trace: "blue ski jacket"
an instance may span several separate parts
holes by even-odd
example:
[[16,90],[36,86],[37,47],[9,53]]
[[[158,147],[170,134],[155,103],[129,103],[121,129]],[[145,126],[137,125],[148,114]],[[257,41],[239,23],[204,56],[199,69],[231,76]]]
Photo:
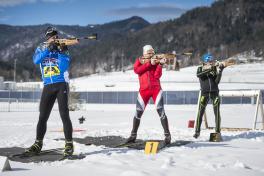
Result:
[[70,63],[70,58],[68,50],[64,52],[54,51],[56,52],[51,52],[47,47],[45,44],[40,44],[35,51],[33,58],[33,62],[40,65],[40,68],[44,85],[52,84],[62,82],[69,82],[69,75],[68,71]]

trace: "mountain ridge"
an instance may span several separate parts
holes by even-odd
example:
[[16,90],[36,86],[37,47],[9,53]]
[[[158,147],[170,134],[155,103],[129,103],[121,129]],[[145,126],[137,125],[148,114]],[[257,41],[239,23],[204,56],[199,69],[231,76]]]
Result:
[[[54,25],[61,33],[61,37],[73,36],[78,37],[84,36],[93,33],[98,33],[99,41],[94,41],[82,42],[78,45],[69,47],[72,58],[72,62],[70,70],[71,77],[78,77],[100,72],[106,72],[132,68],[135,58],[142,55],[142,47],[146,44],[150,44],[155,48],[157,53],[177,51],[178,53],[187,51],[193,53],[192,57],[188,58],[182,58],[182,67],[191,65],[195,65],[200,62],[199,58],[206,52],[211,52],[216,58],[225,59],[242,52],[253,51],[259,57],[264,55],[264,1],[260,0],[218,0],[209,7],[201,7],[195,8],[184,13],[181,17],[163,22],[152,24],[140,17],[133,17],[126,19],[100,25],[90,25],[84,26]],[[17,70],[18,80],[40,80],[39,68],[32,63],[32,56],[38,43],[44,40],[43,33],[48,24],[44,25],[26,27],[8,26],[0,26],[0,38],[2,42],[0,44],[0,74],[7,79],[12,79],[13,71],[5,68],[13,68],[14,59],[17,59]]]

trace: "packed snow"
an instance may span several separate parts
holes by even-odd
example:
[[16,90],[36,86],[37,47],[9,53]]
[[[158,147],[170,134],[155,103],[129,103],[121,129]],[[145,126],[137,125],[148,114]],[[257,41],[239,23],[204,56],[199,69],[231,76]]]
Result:
[[[121,176],[173,176],[177,175],[184,176],[194,175],[201,176],[211,175],[220,176],[232,175],[247,176],[264,176],[264,130],[246,131],[222,131],[223,142],[208,142],[210,133],[215,131],[203,128],[200,138],[196,139],[192,137],[194,129],[188,127],[188,121],[196,119],[196,105],[164,105],[169,120],[172,137],[172,142],[180,139],[193,142],[184,146],[167,148],[154,155],[146,155],[143,150],[136,150],[124,148],[108,148],[104,146],[86,145],[75,143],[75,154],[83,153],[86,157],[81,160],[69,160],[52,162],[30,163],[26,164],[18,162],[10,161],[13,171],[0,172],[0,176],[36,176],[56,175],[70,176],[74,175]],[[112,135],[125,137],[129,136],[135,111],[135,105],[115,104],[86,104],[82,111],[69,112],[75,129],[82,129],[86,131],[74,132],[73,137],[83,138],[87,136],[95,136],[93,137]],[[28,147],[34,143],[36,127],[38,119],[37,103],[23,104],[37,110],[20,112],[0,112],[0,148],[13,147]],[[73,79],[72,82],[77,91],[138,91],[137,75],[132,71],[99,74]],[[264,63],[260,64],[249,64],[237,65],[224,69],[220,90],[241,89],[264,89]],[[244,105],[240,104],[226,105],[221,105],[222,127],[230,127],[253,128],[255,105],[248,104]],[[163,71],[162,86],[164,90],[199,90],[199,83],[195,75],[197,67],[188,67],[178,71]],[[154,105],[148,105],[142,119],[138,134],[138,139],[164,139],[163,131]],[[50,149],[64,146],[64,141],[54,140],[63,137],[63,132],[51,132],[62,129],[62,124],[56,104],[50,116],[43,149]],[[214,126],[214,118],[212,105],[208,105],[207,111],[209,126]],[[261,118],[258,117],[257,129],[262,129]],[[78,120],[83,115],[87,120],[80,125]]]
[[[71,84],[75,91],[138,91],[139,88],[138,77],[133,70],[129,70],[125,72],[119,72],[103,73],[95,74],[78,78],[71,79]],[[264,89],[264,63],[255,63],[253,64],[246,64],[234,65],[226,68],[223,72],[222,80],[219,86],[221,90],[248,89]],[[164,67],[163,74],[161,80],[163,90],[168,91],[196,90],[200,89],[199,81],[196,76],[197,66],[193,66],[180,69],[180,71],[167,71]],[[17,87],[19,90],[32,89],[43,87],[43,84],[40,82],[24,82],[20,83],[17,83]]]
[[[154,155],[146,155],[143,150],[108,148],[101,146],[86,146],[81,144],[75,143],[75,154],[82,153],[86,155],[85,159],[72,161],[70,160],[51,162],[31,163],[27,164],[10,161],[11,166],[13,170],[0,173],[0,175],[7,176],[31,176],[62,175],[66,176],[77,175],[81,175],[138,176],[152,175],[156,176],[173,175],[190,175],[195,173],[197,176],[214,175],[219,175],[262,176],[264,173],[264,131],[235,132],[222,131],[223,141],[218,143],[208,142],[209,136],[213,130],[202,129],[200,138],[196,139],[192,137],[194,130],[193,128],[188,128],[188,121],[195,119],[196,105],[169,105],[165,106],[169,121],[172,135],[172,141],[179,140],[189,140],[194,142],[184,146],[167,148]],[[101,136],[112,135],[125,137],[129,136],[132,125],[132,121],[135,110],[135,105],[91,105],[87,105],[86,111],[79,111],[70,113],[74,128],[86,130],[82,132],[74,132],[74,137],[83,138],[87,136]],[[1,116],[0,131],[0,148],[7,147],[28,147],[34,142],[35,136],[35,130],[38,118],[38,112],[0,112]],[[222,127],[252,127],[255,106],[251,105],[222,105]],[[149,105],[143,115],[141,125],[138,134],[138,139],[163,139],[163,131],[157,114],[154,105]],[[48,126],[43,149],[55,148],[64,146],[64,142],[53,139],[63,138],[63,133],[51,131],[62,129],[62,125],[58,111],[53,111],[48,122]],[[211,104],[207,109],[209,126],[214,126],[214,118]],[[78,120],[82,115],[87,119],[83,124],[79,124]],[[262,128],[259,123],[258,128]]]
[[[90,76],[73,79],[72,78],[71,82],[74,86],[76,91],[137,91],[139,88],[138,77],[133,70],[130,70],[125,72],[118,72],[95,74]],[[219,86],[221,90],[248,89],[264,89],[264,63],[260,63],[258,64],[243,64],[231,66],[224,69],[221,82]],[[168,71],[165,69],[163,69],[163,74],[161,78],[162,87],[165,91],[188,90],[200,90],[199,80],[196,76],[197,66],[193,66],[180,69],[180,71]]]

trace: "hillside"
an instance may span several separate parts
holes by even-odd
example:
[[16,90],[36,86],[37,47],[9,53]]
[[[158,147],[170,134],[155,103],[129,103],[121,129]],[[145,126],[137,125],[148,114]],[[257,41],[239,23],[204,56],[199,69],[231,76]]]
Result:
[[[40,79],[40,74],[38,66],[33,65],[32,60],[32,56],[36,47],[37,47],[39,43],[44,41],[44,33],[47,27],[52,24],[43,24],[45,25],[25,26],[18,26],[0,25],[0,40],[2,41],[0,44],[0,76],[4,76],[6,80],[14,78],[13,77],[14,60],[17,59],[17,80],[21,80]],[[89,71],[84,74],[89,74],[94,73],[97,66],[98,61],[106,63],[108,58],[102,57],[100,59],[93,57],[93,52],[96,50],[100,50],[100,53],[108,48],[109,44],[111,41],[122,38],[129,34],[137,31],[151,24],[139,17],[131,17],[131,18],[120,21],[113,22],[101,25],[74,26],[58,25],[52,25],[58,29],[60,37],[81,37],[89,35],[93,33],[97,33],[99,37],[99,41],[88,41],[82,42],[77,46],[70,47],[72,59],[72,65],[78,68],[78,64],[85,65]],[[71,68],[73,76],[76,76],[81,71],[73,67]],[[102,44],[106,46],[106,48],[102,48]],[[101,49],[97,49],[100,44]],[[108,53],[105,51],[102,54]]]
[[[101,25],[88,25],[84,27],[78,26],[56,26],[64,37],[69,36],[83,36],[92,33],[97,32],[99,36],[99,41],[83,42],[78,46],[71,47],[72,62],[71,69],[71,77],[78,77],[101,72],[117,71],[122,69],[122,63],[126,69],[129,69],[137,56],[141,55],[142,51],[142,46],[146,44],[151,44],[156,48],[157,52],[170,52],[174,50],[178,52],[187,51],[193,52],[193,56],[189,59],[183,58],[182,67],[198,64],[200,56],[204,53],[208,51],[212,52],[217,58],[224,59],[239,53],[253,51],[257,57],[263,57],[264,53],[264,0],[218,0],[209,7],[201,7],[190,10],[177,19],[159,23],[151,24],[139,17],[133,17],[121,21],[117,21]],[[42,34],[48,24],[36,26],[12,26],[0,25],[0,38],[2,42],[0,45],[0,75],[8,79],[12,79],[12,72],[14,59],[18,59],[18,66],[17,68],[18,76],[17,80],[41,79],[38,67],[33,65],[31,59],[34,49],[41,40]],[[122,61],[122,53],[123,55],[123,64]]]

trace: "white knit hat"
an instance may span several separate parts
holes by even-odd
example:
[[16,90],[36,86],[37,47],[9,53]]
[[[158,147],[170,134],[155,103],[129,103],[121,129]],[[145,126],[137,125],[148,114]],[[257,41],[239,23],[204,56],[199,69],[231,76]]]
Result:
[[143,48],[143,56],[145,53],[146,55],[149,50],[153,50],[154,51],[153,47],[150,45],[145,45]]

